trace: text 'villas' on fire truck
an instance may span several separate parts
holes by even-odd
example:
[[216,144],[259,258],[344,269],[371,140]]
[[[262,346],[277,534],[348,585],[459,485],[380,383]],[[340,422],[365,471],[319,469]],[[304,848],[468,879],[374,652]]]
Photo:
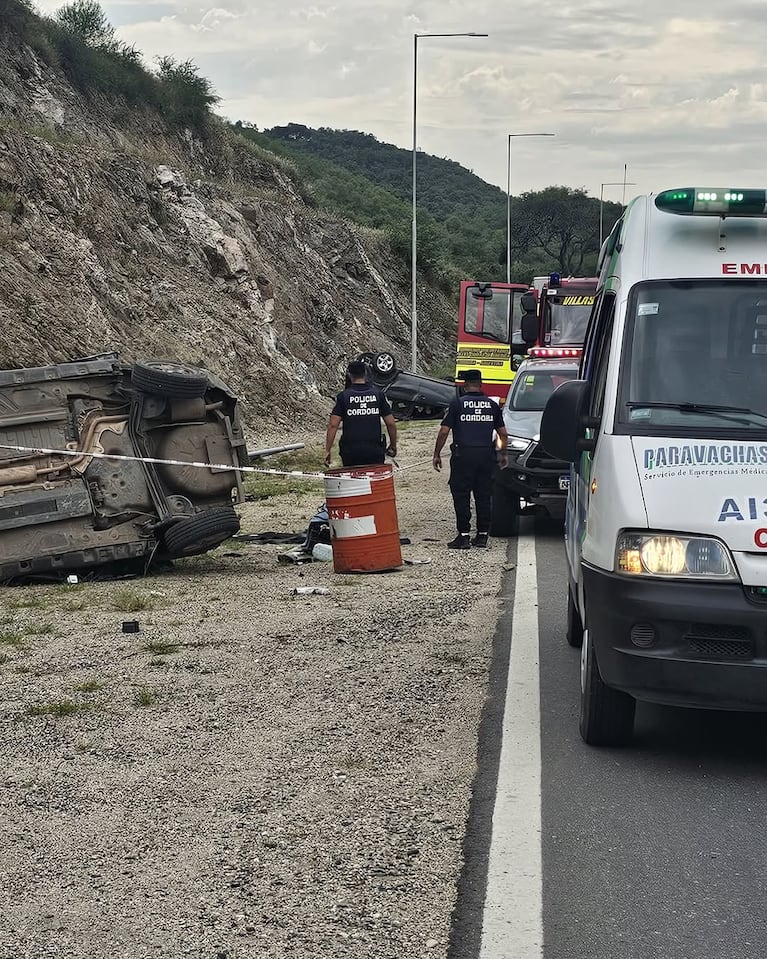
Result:
[[482,374],[484,392],[503,404],[515,375],[515,356],[520,357],[527,351],[521,335],[522,319],[527,309],[535,319],[535,297],[528,285],[497,282],[477,282],[465,280],[461,282],[458,318],[458,333],[456,375],[456,384],[463,384],[462,374],[467,369],[479,369]]
[[589,317],[594,301],[597,284],[597,277],[562,277],[557,273],[552,273],[548,278],[536,277],[534,283],[538,297],[537,322],[531,317],[525,317],[522,324],[521,336],[528,347],[527,353],[532,357],[578,357],[581,353]]

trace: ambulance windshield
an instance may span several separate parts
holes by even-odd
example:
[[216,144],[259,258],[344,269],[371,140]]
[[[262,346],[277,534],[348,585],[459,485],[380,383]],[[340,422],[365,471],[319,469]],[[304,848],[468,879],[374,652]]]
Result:
[[623,372],[619,420],[643,431],[678,429],[685,431],[738,430],[767,430],[767,281],[732,280],[714,281],[657,282],[638,284],[630,300],[626,335],[629,348]]

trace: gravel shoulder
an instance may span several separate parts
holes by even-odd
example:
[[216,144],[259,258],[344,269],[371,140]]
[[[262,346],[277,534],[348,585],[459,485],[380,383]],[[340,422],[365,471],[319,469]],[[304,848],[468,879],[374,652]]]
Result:
[[[455,527],[445,471],[436,475],[429,464],[437,423],[406,423],[400,433],[399,466],[395,487],[404,558],[430,561],[375,575],[334,574],[331,563],[280,564],[284,544],[230,544],[143,579],[1,588],[0,663],[0,956],[92,959],[190,956],[217,959],[446,956],[476,758],[477,732],[485,697],[507,543],[493,539],[488,550],[448,551]],[[305,481],[305,490],[239,506],[243,532],[303,531],[324,497],[321,483]],[[293,595],[300,585],[328,586],[327,595]],[[138,619],[141,631],[124,635],[121,623]]]

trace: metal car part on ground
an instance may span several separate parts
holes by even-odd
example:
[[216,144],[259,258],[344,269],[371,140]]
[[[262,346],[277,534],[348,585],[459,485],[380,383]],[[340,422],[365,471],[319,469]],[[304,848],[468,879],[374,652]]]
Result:
[[[153,563],[201,553],[218,546],[240,528],[234,505],[244,498],[240,471],[220,468],[245,466],[250,461],[240,422],[238,399],[218,377],[202,369],[167,359],[126,363],[114,352],[44,367],[0,371],[0,580],[61,579],[67,572],[106,567],[114,570],[140,571]],[[125,459],[109,460],[111,454]]]
[[564,359],[529,359],[522,363],[503,409],[504,422],[508,435],[507,464],[505,468],[496,467],[493,479],[491,534],[500,537],[517,536],[520,516],[532,513],[543,513],[558,516],[564,512],[569,481],[570,463],[554,459],[539,443],[541,417],[548,398],[561,383],[578,377],[579,361]]

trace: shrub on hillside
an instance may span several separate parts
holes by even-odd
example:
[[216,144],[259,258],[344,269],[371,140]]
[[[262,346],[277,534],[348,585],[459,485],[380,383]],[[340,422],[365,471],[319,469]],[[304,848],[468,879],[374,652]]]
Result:
[[158,74],[163,93],[162,110],[172,123],[189,126],[199,131],[204,130],[209,116],[209,108],[220,99],[213,92],[211,83],[208,79],[199,75],[197,66],[190,59],[179,63],[171,56],[157,58]]
[[146,105],[160,109],[161,96],[157,79],[142,67],[139,52],[117,41],[107,46],[91,46],[66,26],[51,20],[48,25],[48,32],[51,42],[57,53],[59,63],[72,84],[86,94],[104,94],[110,97],[122,97],[132,105]]

